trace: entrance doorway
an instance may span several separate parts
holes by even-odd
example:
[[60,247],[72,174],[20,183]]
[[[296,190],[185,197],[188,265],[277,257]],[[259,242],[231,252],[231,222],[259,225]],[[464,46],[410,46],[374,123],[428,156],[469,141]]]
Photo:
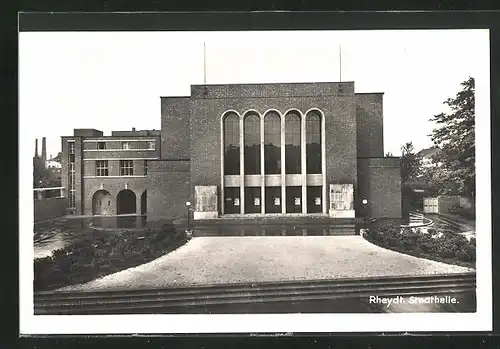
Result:
[[265,198],[266,202],[265,211],[267,213],[280,213],[282,212],[281,207],[281,187],[265,187]]
[[104,190],[99,190],[94,193],[92,200],[92,215],[112,215],[112,196],[108,191]]
[[308,186],[307,189],[307,213],[321,213],[322,211],[322,187],[320,186]]
[[118,215],[127,214],[135,214],[136,212],[136,197],[135,193],[131,190],[127,189],[120,191],[117,196],[117,213]]
[[246,187],[244,188],[245,192],[245,213],[261,213],[261,188],[259,187]]
[[286,213],[302,213],[302,188],[299,186],[289,186],[291,187],[286,187]]
[[224,213],[227,214],[236,214],[240,213],[240,188],[238,187],[225,187],[224,190]]

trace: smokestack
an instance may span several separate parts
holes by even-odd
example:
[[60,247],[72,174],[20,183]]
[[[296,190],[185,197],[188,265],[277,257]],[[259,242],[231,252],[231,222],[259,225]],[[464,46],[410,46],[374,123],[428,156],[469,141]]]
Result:
[[38,157],[38,139],[36,139],[35,148],[35,157]]
[[43,137],[42,140],[42,157],[43,161],[44,161],[48,160],[46,158],[46,137]]

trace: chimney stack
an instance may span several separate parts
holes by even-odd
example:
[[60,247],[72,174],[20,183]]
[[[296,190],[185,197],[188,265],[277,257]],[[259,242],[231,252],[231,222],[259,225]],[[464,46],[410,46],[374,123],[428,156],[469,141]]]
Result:
[[39,158],[38,157],[38,139],[36,139],[35,148],[35,157]]
[[132,127],[132,130],[133,132],[137,130],[136,129],[135,127]]
[[42,157],[43,161],[46,161],[47,160],[46,155],[46,137],[43,137],[42,140]]

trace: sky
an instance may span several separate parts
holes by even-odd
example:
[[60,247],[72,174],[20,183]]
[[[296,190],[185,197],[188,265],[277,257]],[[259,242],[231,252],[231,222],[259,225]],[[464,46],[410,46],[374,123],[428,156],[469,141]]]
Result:
[[[108,136],[112,130],[145,129],[161,129],[160,96],[189,96],[191,85],[203,84],[205,75],[206,84],[355,81],[355,92],[384,92],[384,151],[399,156],[401,144],[412,141],[417,151],[432,145],[429,135],[434,126],[428,119],[447,110],[443,102],[461,89],[460,83],[472,76],[478,80],[490,80],[483,66],[489,62],[489,33],[484,30],[407,30],[403,31],[333,31],[231,32],[21,32],[19,38],[19,66],[20,126],[23,130],[21,142],[31,142],[34,154],[36,137],[41,151],[41,137],[47,137],[47,154],[55,156],[61,149],[61,136],[72,136],[74,128],[93,128],[101,130]],[[206,71],[204,75],[204,42]]]

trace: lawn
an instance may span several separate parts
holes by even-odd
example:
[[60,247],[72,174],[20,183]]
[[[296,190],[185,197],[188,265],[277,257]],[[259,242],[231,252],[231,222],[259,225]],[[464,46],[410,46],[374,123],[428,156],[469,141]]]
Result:
[[114,232],[89,232],[95,238],[77,242],[62,249],[54,251],[52,256],[34,260],[34,291],[51,290],[67,286],[89,282],[100,277],[148,262],[176,249],[188,241],[185,232],[177,232],[173,224],[163,224],[162,226],[139,231],[121,230]]
[[473,237],[470,241],[463,236],[445,231],[441,232],[435,229],[427,229],[427,231],[418,228],[408,229],[410,228],[401,229],[400,227],[392,225],[385,225],[368,230],[363,235],[365,239],[378,246],[414,256],[471,268],[475,268],[476,252],[476,242]]

